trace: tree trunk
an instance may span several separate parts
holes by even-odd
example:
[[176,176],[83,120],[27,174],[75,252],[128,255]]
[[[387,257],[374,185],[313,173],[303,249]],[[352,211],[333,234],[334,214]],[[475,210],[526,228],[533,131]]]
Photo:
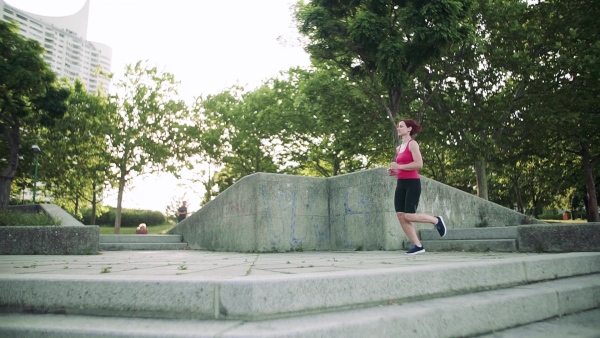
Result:
[[12,178],[7,177],[3,176],[0,176],[0,209],[4,210],[8,208],[10,196],[10,190],[12,182]]
[[96,186],[93,182],[92,184],[92,194],[93,192],[92,199],[92,207],[90,221],[90,225],[95,225],[96,219],[97,198],[96,190],[95,188]]
[[533,214],[534,218],[538,219],[542,208],[540,207],[539,202],[537,198],[533,198]]
[[393,160],[395,161],[397,154],[396,152],[399,146],[401,146],[402,141],[399,136],[398,134],[397,127],[395,124],[393,127],[392,125],[392,134],[394,145],[394,156]]
[[260,165],[261,153],[259,149],[255,157],[255,173],[259,173],[260,171]]
[[485,169],[485,160],[480,159],[475,161],[475,169],[477,181],[477,196],[486,200],[489,200],[488,195],[488,190],[487,179]]
[[576,191],[573,191],[569,198],[570,217],[571,221],[575,219],[575,213],[576,207],[574,202]]
[[[388,117],[388,121],[390,122],[392,130],[392,136],[394,143],[394,150],[400,145],[400,140],[397,131],[396,122],[396,118],[399,113],[400,102],[402,94],[402,90],[399,88],[394,89],[390,89],[388,92],[389,96],[389,105],[382,99],[378,96],[376,99],[385,109]],[[391,161],[394,161],[396,155],[394,151],[394,157]]]
[[600,222],[600,217],[598,211],[598,205],[597,194],[595,186],[595,181],[593,173],[594,166],[594,162],[591,160],[589,150],[589,144],[586,140],[580,143],[581,147],[581,153],[582,165],[586,187],[588,200],[587,217],[588,222]]
[[396,112],[397,113],[392,112],[386,105],[386,110],[388,114],[388,119],[390,122],[392,139],[394,144],[394,158],[391,160],[394,161],[396,155],[395,151],[399,145],[400,147],[401,141],[399,137],[395,120],[394,116],[398,113]]
[[515,190],[515,195],[517,202],[517,208],[520,213],[525,214],[525,212],[522,195],[521,190],[519,186],[519,177],[516,173],[512,178],[514,190]]
[[335,176],[339,175],[340,167],[340,161],[336,153],[336,156],[334,156],[333,163],[333,175],[331,176]]
[[123,173],[119,179],[118,195],[117,206],[115,216],[114,233],[116,234],[120,234],[121,220],[122,205],[122,201],[125,184],[125,178]]
[[447,184],[446,163],[445,153],[443,151],[441,155],[442,159],[440,167],[440,177],[441,175],[439,182],[445,184]]
[[20,125],[17,121],[9,130],[7,127],[0,127],[0,130],[4,136],[8,146],[9,156],[7,165],[4,168],[0,174],[0,210],[5,210],[8,208],[10,197],[10,189],[17,169],[19,158],[18,152],[20,145]]
[[79,205],[79,201],[80,201],[79,197],[76,197],[74,209],[74,214],[77,215],[78,213]]

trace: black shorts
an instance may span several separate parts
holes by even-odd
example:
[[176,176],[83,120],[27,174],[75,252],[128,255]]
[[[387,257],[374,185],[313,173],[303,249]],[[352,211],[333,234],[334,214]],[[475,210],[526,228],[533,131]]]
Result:
[[419,202],[421,192],[421,188],[420,179],[398,179],[394,197],[394,204],[396,212],[412,213],[416,213]]

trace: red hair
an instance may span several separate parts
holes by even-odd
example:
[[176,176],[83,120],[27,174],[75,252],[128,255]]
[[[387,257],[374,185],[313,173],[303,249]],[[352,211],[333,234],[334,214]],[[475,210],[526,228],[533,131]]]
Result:
[[403,119],[397,123],[404,122],[406,126],[412,128],[410,132],[410,136],[411,136],[418,133],[423,129],[415,120],[411,119]]

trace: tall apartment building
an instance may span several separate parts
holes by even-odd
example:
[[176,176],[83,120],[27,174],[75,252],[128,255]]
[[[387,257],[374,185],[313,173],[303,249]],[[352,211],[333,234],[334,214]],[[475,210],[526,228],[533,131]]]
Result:
[[0,0],[0,10],[1,20],[15,22],[19,25],[21,36],[38,41],[47,52],[42,56],[59,78],[66,77],[72,81],[76,78],[81,79],[89,92],[95,92],[102,87],[107,93],[109,90],[110,80],[105,74],[110,74],[111,68],[112,49],[104,44],[86,40],[89,12],[89,0],[87,0],[82,8],[74,14],[60,17],[38,15],[21,10],[7,4],[4,0]]

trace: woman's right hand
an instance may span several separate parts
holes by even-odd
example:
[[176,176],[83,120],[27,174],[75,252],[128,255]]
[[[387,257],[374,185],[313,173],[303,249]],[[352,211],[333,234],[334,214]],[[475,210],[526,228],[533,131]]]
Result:
[[387,170],[387,174],[390,176],[397,176],[398,172],[398,170],[396,169],[391,169],[391,168]]

